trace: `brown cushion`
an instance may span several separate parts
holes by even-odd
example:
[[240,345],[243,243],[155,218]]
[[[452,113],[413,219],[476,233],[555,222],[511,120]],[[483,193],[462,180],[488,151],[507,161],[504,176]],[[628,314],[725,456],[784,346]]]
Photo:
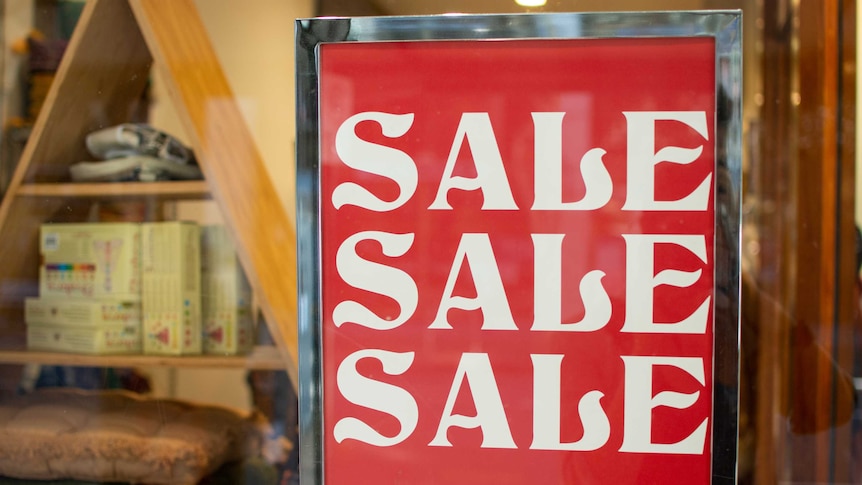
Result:
[[19,478],[42,479],[68,478],[72,479],[157,484],[194,484],[227,462],[259,455],[262,440],[259,416],[241,413],[231,409],[182,401],[150,398],[122,391],[87,391],[75,389],[49,389],[0,401],[0,475]]

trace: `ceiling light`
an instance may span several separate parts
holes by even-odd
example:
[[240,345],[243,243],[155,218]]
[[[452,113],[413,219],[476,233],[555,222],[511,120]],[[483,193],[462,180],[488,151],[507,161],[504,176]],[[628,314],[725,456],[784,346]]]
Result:
[[542,6],[546,4],[546,0],[515,0],[516,3],[521,6],[528,7],[538,7]]

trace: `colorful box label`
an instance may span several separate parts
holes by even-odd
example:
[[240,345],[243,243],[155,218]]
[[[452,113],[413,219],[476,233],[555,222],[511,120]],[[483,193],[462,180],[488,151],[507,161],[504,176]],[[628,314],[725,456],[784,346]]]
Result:
[[140,225],[135,223],[96,223],[92,224],[45,224],[40,229],[40,252],[42,259],[39,277],[41,297],[87,298],[115,298],[129,300],[140,300],[141,252]]

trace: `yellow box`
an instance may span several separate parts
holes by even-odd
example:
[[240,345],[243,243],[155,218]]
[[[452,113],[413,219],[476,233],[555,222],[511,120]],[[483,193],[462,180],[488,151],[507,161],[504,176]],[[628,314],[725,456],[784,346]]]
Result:
[[48,351],[103,355],[116,354],[137,354],[141,352],[141,334],[139,325],[114,325],[98,327],[73,327],[62,325],[46,325],[34,324],[27,326],[27,346],[29,350]]
[[40,251],[42,259],[39,278],[41,297],[83,298],[110,298],[134,301],[139,301],[141,297],[140,225],[135,223],[90,223],[86,224],[43,224],[40,229]]
[[203,226],[201,230],[201,268],[203,336],[203,348],[205,353],[224,355],[246,354],[252,350],[255,340],[253,317],[252,292],[249,283],[238,259],[235,248],[224,226]]
[[134,325],[141,327],[141,301],[109,300],[26,298],[25,303],[25,323],[30,324],[88,327],[98,327],[110,325]]
[[201,299],[200,282],[200,230],[197,224],[184,222],[161,222],[142,224],[142,276],[143,348],[145,354],[178,355],[202,353]]

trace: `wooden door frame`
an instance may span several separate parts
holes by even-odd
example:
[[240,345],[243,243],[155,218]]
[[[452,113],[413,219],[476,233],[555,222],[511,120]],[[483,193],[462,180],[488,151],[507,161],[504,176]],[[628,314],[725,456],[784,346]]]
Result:
[[[756,482],[764,484],[787,480],[822,483],[846,482],[850,477],[850,427],[845,424],[852,414],[852,386],[853,340],[855,313],[855,29],[856,17],[855,0],[801,0],[795,10],[789,0],[766,0],[764,7],[763,107],[756,179],[765,182],[754,190],[762,206],[775,212],[760,214],[761,268],[755,279],[759,309],[757,328]],[[787,468],[792,476],[781,476]]]

